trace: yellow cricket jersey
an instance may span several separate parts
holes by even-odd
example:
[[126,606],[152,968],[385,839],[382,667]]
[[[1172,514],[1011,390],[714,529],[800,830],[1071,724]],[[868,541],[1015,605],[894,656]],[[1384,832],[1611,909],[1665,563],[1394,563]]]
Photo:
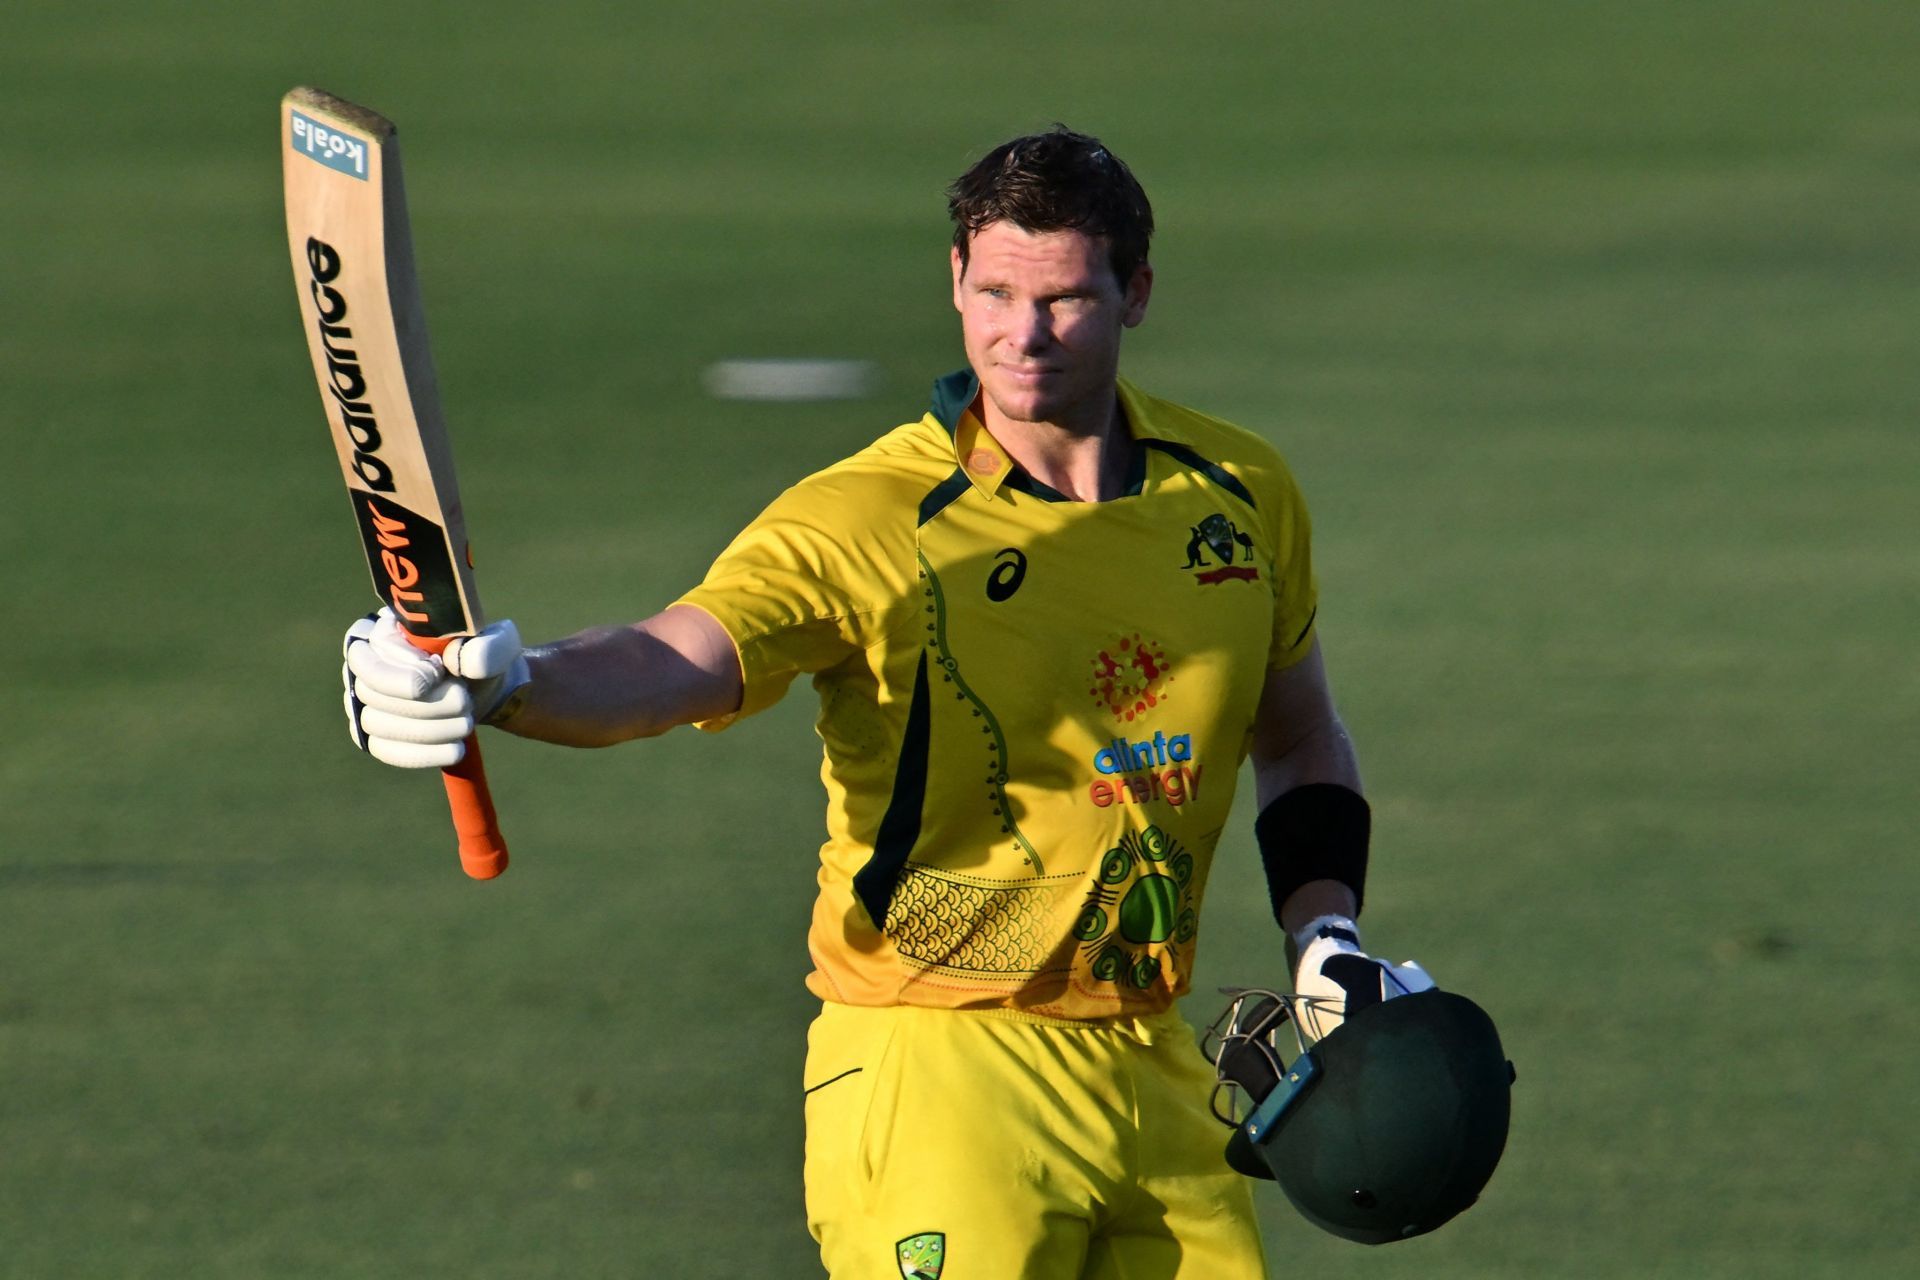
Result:
[[746,688],[739,713],[701,726],[714,730],[776,702],[797,673],[810,673],[820,698],[828,828],[810,937],[810,989],[826,1000],[861,1006],[1001,1007],[1070,1020],[1159,1012],[1187,989],[1211,856],[1227,816],[1265,674],[1308,653],[1315,605],[1306,508],[1280,456],[1256,435],[1120,384],[1121,402],[1136,446],[1125,496],[1096,504],[1069,501],[1015,464],[972,411],[979,384],[965,371],[937,382],[930,412],[786,491],[729,546],[685,602],[713,615],[736,643]]

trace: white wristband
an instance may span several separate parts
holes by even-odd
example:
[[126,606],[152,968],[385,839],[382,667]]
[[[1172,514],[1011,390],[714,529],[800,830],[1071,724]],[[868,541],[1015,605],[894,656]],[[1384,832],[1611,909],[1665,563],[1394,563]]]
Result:
[[1351,935],[1354,941],[1353,945],[1358,948],[1359,933],[1357,923],[1349,917],[1337,914],[1326,914],[1314,918],[1292,934],[1296,948],[1303,953],[1325,928],[1339,929]]

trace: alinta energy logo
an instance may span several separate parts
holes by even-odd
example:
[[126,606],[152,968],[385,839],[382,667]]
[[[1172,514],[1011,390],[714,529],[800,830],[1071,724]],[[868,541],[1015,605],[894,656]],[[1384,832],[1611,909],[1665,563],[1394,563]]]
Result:
[[1145,991],[1163,978],[1165,958],[1172,946],[1191,944],[1198,927],[1194,901],[1195,862],[1191,854],[1157,825],[1127,834],[1101,857],[1094,883],[1072,929],[1092,978]]
[[1133,741],[1117,737],[1093,755],[1095,771],[1107,776],[1090,783],[1089,798],[1095,806],[1105,808],[1117,804],[1145,804],[1158,800],[1177,808],[1199,797],[1203,766],[1195,761],[1191,735],[1180,732],[1170,736],[1157,729],[1152,738]]
[[[1089,784],[1089,798],[1097,808],[1162,801],[1177,808],[1198,796],[1203,766],[1195,761],[1191,734],[1156,731],[1151,739],[1116,737],[1097,750],[1090,761],[1100,776]],[[1175,679],[1164,650],[1159,644],[1135,633],[1100,651],[1093,660],[1093,681],[1090,693],[1099,705],[1122,722],[1133,721],[1168,702],[1167,686]]]
[[[1247,563],[1255,559],[1253,539],[1220,513],[1212,513],[1190,529],[1185,568],[1195,570],[1195,580],[1202,585],[1214,585],[1233,580],[1258,581],[1258,571]],[[1219,562],[1219,567],[1208,568],[1207,551]]]

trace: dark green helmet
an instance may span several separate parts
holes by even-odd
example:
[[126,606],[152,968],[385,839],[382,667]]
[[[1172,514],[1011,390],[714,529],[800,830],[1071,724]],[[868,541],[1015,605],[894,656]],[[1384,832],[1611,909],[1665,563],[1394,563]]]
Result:
[[[1354,1014],[1310,1047],[1303,1040],[1293,1005],[1305,997],[1243,990],[1208,1035],[1220,1080],[1241,1092],[1250,1108],[1244,1118],[1221,1117],[1237,1127],[1228,1147],[1228,1161],[1242,1173],[1275,1179],[1294,1206],[1312,1223],[1338,1236],[1372,1245],[1408,1238],[1435,1230],[1474,1203],[1499,1162],[1507,1137],[1512,1070],[1490,1017],[1472,1000],[1435,989],[1388,999]],[[1286,1061],[1275,1038],[1289,1024],[1297,1051]]]

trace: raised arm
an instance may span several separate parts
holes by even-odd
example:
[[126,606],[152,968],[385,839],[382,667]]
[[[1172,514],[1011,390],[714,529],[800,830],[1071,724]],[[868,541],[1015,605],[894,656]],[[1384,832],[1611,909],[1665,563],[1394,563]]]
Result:
[[675,726],[727,715],[742,704],[742,676],[733,643],[718,622],[699,608],[678,604],[640,623],[591,629],[548,645],[523,650],[512,622],[494,623],[478,636],[456,640],[438,657],[426,655],[407,642],[387,612],[356,622],[346,637],[346,710],[354,743],[386,763],[408,768],[447,768],[459,761],[476,722],[496,726],[521,736],[571,746],[598,747],[662,733]]
[[739,708],[742,694],[741,668],[733,644],[718,622],[698,607],[680,604],[632,625],[598,627],[526,651],[529,680],[489,722],[518,736],[570,746],[598,747],[660,734],[676,726],[726,715]]

